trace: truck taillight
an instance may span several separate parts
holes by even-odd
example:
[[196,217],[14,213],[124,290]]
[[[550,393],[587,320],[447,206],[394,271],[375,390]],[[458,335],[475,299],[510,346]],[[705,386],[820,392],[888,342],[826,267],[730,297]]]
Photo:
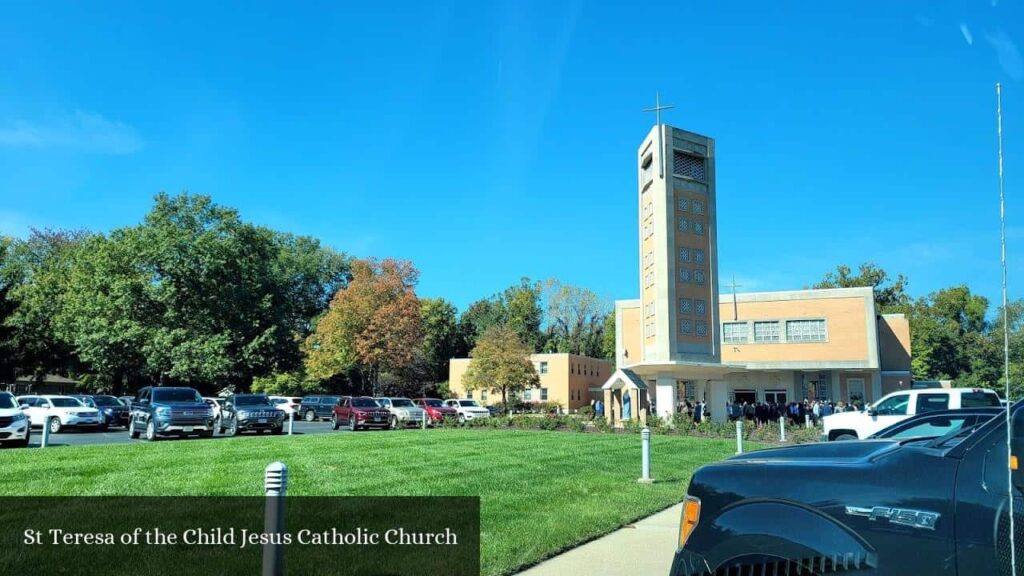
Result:
[[690,496],[686,496],[683,505],[682,517],[680,522],[679,539],[679,548],[684,547],[688,539],[698,524],[700,513],[701,503],[698,498]]
[[1014,471],[1018,470],[1018,459],[1016,455],[1011,455],[1010,460],[1010,470]]

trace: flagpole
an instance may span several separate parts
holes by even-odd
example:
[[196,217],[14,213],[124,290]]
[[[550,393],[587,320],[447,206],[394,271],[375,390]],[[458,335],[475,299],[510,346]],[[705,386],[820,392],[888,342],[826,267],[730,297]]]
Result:
[[1005,395],[1007,403],[1006,414],[1008,469],[1008,488],[1009,504],[1008,508],[1009,518],[1009,538],[1011,573],[1016,575],[1015,519],[1012,468],[1009,464],[1012,460],[1012,432],[1011,411],[1012,407],[1009,362],[1009,342],[1006,253],[1005,226],[1005,204],[1002,129],[1001,92],[1001,84],[997,82],[995,86],[997,99],[998,172],[999,180],[1000,217],[1001,273],[1003,318]]

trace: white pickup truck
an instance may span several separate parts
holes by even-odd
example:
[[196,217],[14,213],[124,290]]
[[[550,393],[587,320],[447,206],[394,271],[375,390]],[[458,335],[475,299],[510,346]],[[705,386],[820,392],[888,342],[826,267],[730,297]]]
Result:
[[823,418],[823,440],[833,441],[863,439],[891,425],[921,413],[936,410],[982,407],[1001,407],[1000,398],[993,390],[981,388],[928,388],[893,392],[866,407],[864,411],[837,413]]

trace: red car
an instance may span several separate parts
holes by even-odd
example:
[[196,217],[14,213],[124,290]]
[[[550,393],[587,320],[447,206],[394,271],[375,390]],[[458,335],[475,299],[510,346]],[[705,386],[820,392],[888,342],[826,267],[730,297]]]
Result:
[[344,424],[351,432],[361,428],[375,428],[384,429],[390,426],[390,413],[387,409],[382,407],[371,397],[351,397],[345,396],[340,398],[333,408],[331,419],[333,429],[337,430]]
[[412,400],[416,405],[425,409],[427,412],[430,424],[441,422],[446,419],[458,420],[459,415],[456,409],[446,406],[441,399],[433,398],[420,398]]

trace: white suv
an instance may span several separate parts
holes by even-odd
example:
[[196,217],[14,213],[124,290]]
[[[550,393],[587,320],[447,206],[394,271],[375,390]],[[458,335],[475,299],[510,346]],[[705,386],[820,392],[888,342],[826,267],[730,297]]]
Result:
[[931,388],[927,389],[915,389],[890,393],[860,412],[847,412],[837,413],[823,418],[823,441],[865,439],[882,429],[918,414],[936,410],[983,407],[1001,407],[1000,398],[993,390],[979,388]]
[[445,406],[451,407],[457,410],[459,415],[458,419],[460,423],[464,423],[469,420],[484,418],[490,417],[490,412],[484,407],[477,403],[477,401],[472,399],[451,399],[445,401]]
[[0,392],[0,445],[9,443],[18,446],[27,447],[30,439],[30,424],[28,418],[18,405],[13,395],[8,392]]
[[100,428],[106,422],[99,411],[88,407],[75,398],[69,396],[47,395],[40,396],[18,396],[17,400],[30,420],[32,426],[48,426],[50,433],[57,433],[66,427]]

